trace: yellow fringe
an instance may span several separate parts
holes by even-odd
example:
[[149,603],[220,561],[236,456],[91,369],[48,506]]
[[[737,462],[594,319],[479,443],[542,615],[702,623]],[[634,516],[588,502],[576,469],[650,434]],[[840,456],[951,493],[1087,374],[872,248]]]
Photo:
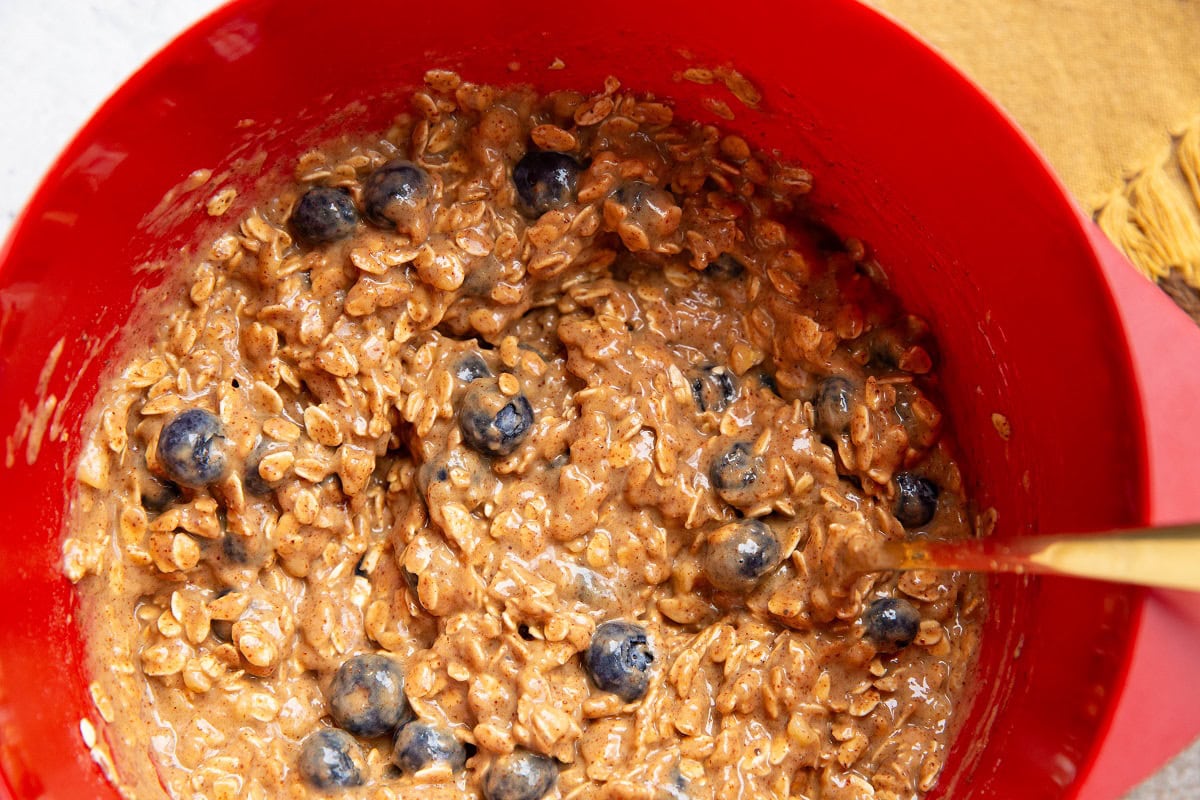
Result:
[[1200,118],[1198,116],[1180,138],[1177,157],[1180,169],[1191,191],[1193,203],[1200,208]]
[[1129,176],[1122,186],[1094,208],[1094,217],[1101,228],[1136,267],[1152,280],[1160,280],[1177,271],[1189,286],[1200,289],[1200,115],[1190,122],[1163,153],[1146,167]]

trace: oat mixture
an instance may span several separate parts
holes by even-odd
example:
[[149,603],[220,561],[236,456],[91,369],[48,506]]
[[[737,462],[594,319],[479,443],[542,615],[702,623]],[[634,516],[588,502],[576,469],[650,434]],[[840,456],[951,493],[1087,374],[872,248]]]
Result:
[[336,141],[299,159],[295,179],[186,265],[153,333],[130,342],[115,378],[103,387],[82,456],[63,561],[81,594],[97,710],[96,747],[129,798],[415,798],[697,800],[752,798],[920,798],[938,779],[977,642],[984,594],[975,579],[955,574],[854,572],[854,556],[887,539],[969,536],[966,500],[929,390],[933,360],[923,323],[901,312],[860,243],[839,241],[806,213],[809,173],[773,161],[713,127],[674,120],[669,104],[622,93],[612,78],[598,95],[489,88],[435,71],[382,138]]

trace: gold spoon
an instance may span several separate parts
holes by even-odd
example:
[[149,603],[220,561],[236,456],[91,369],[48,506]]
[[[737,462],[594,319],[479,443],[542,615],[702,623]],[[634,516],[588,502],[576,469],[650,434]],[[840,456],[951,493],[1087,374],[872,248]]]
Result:
[[873,552],[861,554],[874,571],[916,569],[1065,575],[1157,587],[1200,591],[1200,523],[1167,527],[1119,530],[1101,534],[1035,536],[1001,541],[977,539],[948,542],[922,541],[887,542]]

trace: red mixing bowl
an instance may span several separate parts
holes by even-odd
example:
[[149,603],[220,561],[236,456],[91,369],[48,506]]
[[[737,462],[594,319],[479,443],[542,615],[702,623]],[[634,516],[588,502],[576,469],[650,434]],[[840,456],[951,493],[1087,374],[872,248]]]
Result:
[[[87,696],[72,588],[59,572],[59,538],[82,422],[137,290],[161,276],[136,267],[174,256],[214,228],[203,203],[222,185],[241,192],[226,221],[250,206],[257,175],[290,170],[292,159],[325,133],[385,129],[403,96],[430,67],[456,68],[469,80],[591,90],[614,73],[631,89],[670,97],[681,115],[717,122],[702,99],[719,96],[737,113],[726,125],[752,142],[809,165],[817,178],[813,197],[839,232],[869,242],[907,306],[930,321],[941,347],[941,389],[976,499],[999,510],[999,537],[1200,519],[1200,489],[1194,477],[1200,430],[1200,335],[1163,295],[1132,271],[1076,208],[1029,142],[976,88],[918,41],[876,13],[847,0],[796,3],[747,1],[718,9],[683,1],[575,5],[534,0],[513,4],[466,0],[452,7],[380,0],[243,0],[212,15],[175,41],[132,78],[93,118],[51,169],[0,256],[0,430],[7,439],[0,495],[0,798],[115,798],[82,744],[79,719],[97,719]],[[1193,597],[1076,580],[994,578],[972,702],[935,795],[941,798],[1113,798],[1200,733],[1200,603]],[[676,75],[690,65],[733,65],[762,89],[759,110],[744,108],[720,87],[681,82]],[[193,192],[180,189],[197,169],[212,169],[213,180]],[[999,437],[991,414],[1007,417],[1012,437]],[[545,69],[557,57],[566,69]]]

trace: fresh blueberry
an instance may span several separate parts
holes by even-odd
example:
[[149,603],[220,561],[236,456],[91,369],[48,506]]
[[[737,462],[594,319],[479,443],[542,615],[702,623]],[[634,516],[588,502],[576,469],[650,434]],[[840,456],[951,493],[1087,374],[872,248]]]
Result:
[[275,485],[263,478],[259,470],[262,459],[268,453],[260,446],[253,451],[246,463],[242,481],[244,489],[252,495],[261,496],[270,495]]
[[745,265],[731,254],[722,252],[717,258],[710,262],[704,270],[706,275],[719,280],[731,280],[739,277],[745,273]]
[[327,243],[343,238],[352,233],[359,220],[359,215],[350,194],[345,189],[330,187],[313,187],[304,194],[293,211],[290,220],[292,230],[301,241],[312,243]]
[[876,335],[864,337],[866,341],[870,359],[869,363],[875,367],[890,370],[897,369],[900,356],[905,348],[894,331],[885,329],[876,331]]
[[479,353],[470,351],[461,357],[454,368],[455,376],[464,383],[469,383],[475,380],[492,376],[492,371]]
[[745,495],[757,482],[765,466],[761,457],[753,455],[751,451],[751,444],[746,442],[736,442],[715,459],[710,469],[710,477],[714,488],[723,499],[736,506],[745,499]]
[[498,758],[487,771],[483,784],[483,793],[485,800],[539,800],[547,794],[557,780],[557,768],[554,761],[549,757],[523,750],[517,750],[512,753]]
[[919,611],[908,600],[886,597],[874,601],[865,612],[862,619],[865,629],[865,635],[881,650],[891,652],[905,648],[914,640],[919,631],[921,620]]
[[418,721],[412,721],[400,728],[394,740],[393,763],[404,773],[412,774],[440,762],[448,764],[452,772],[458,772],[464,768],[467,757],[464,745],[448,730]]
[[677,203],[673,194],[665,188],[657,187],[643,181],[631,181],[620,186],[612,195],[612,199],[625,208],[625,220],[649,231],[664,233],[674,208],[677,214]]
[[755,376],[762,387],[779,397],[780,394],[777,381],[774,375],[764,369],[756,372]]
[[182,492],[179,486],[170,480],[163,480],[143,472],[140,483],[141,499],[142,506],[150,513],[158,514],[182,498]]
[[159,463],[170,479],[179,484],[193,488],[201,488],[222,479],[229,468],[221,422],[214,414],[202,409],[190,409],[175,416],[161,431],[156,452]]
[[902,472],[895,476],[897,493],[893,513],[905,528],[919,528],[930,522],[936,511],[939,494],[939,489],[932,481],[909,472]]
[[714,586],[725,591],[748,591],[780,564],[784,555],[778,538],[770,527],[760,519],[744,519],[722,526],[709,537],[704,565],[707,576]]
[[362,758],[358,743],[353,737],[344,731],[335,729],[323,729],[310,734],[302,743],[299,758],[299,771],[305,781],[312,787],[321,791],[339,790],[363,785],[361,766]]
[[426,203],[431,193],[429,176],[421,167],[402,159],[395,159],[378,168],[363,183],[364,217],[375,226],[386,229],[395,229],[398,224],[404,224],[409,217]]
[[608,621],[596,628],[585,656],[586,667],[595,685],[601,690],[615,694],[626,702],[633,702],[643,697],[648,687],[650,670],[654,657],[646,632],[641,626],[626,621]]
[[379,654],[360,654],[345,661],[336,672],[329,690],[331,715],[338,726],[357,736],[371,737],[386,734],[411,718],[411,711],[404,692],[402,670],[396,662]]
[[501,456],[511,454],[526,437],[533,427],[534,415],[528,399],[522,394],[510,397],[500,392],[495,380],[474,381],[473,386],[463,398],[458,412],[460,429],[465,443],[481,454]]
[[656,187],[644,181],[634,180],[623,184],[612,194],[613,198],[628,209],[631,216],[640,214],[646,206],[654,197]]
[[738,396],[738,386],[734,377],[725,367],[704,367],[693,376],[691,382],[691,390],[698,409],[702,413],[710,410],[718,414],[722,413]]
[[245,564],[248,560],[248,553],[245,538],[237,534],[226,531],[221,538],[222,554],[225,560],[233,564]]
[[576,197],[578,175],[581,168],[579,162],[566,153],[543,151],[530,151],[523,156],[513,169],[513,181],[525,213],[535,219],[548,211],[561,208],[574,201]]
[[262,477],[258,469],[259,463],[255,461],[247,464],[246,471],[243,477],[243,486],[250,494],[261,497],[269,495],[273,490],[272,484]]
[[421,465],[417,471],[416,477],[417,487],[423,496],[427,497],[431,487],[436,484],[441,483],[449,479],[450,462],[442,456]]
[[451,488],[459,499],[473,509],[484,500],[490,489],[483,476],[491,473],[491,468],[484,458],[466,447],[455,447],[441,452],[431,453],[426,461],[418,467],[415,477],[417,487],[422,497],[429,503],[443,502],[445,497],[436,493],[439,487]]
[[816,431],[823,437],[833,440],[841,436],[849,427],[855,400],[855,388],[848,379],[832,375],[821,382],[814,404]]

